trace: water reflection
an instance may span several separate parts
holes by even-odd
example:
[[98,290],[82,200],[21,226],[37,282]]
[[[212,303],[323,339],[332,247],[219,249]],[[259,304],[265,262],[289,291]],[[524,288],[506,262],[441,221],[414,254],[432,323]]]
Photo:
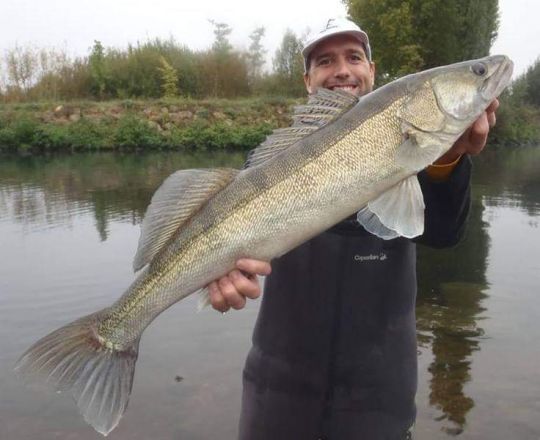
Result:
[[524,211],[530,217],[540,217],[540,156],[537,151],[540,147],[534,149],[522,148],[501,151],[497,150],[488,150],[479,157],[475,169],[475,183],[477,190],[481,195],[486,206],[499,207],[508,207]]
[[[473,438],[505,439],[509,438],[540,439],[537,365],[540,359],[537,341],[540,336],[540,300],[536,294],[540,279],[538,227],[540,213],[540,149],[523,149],[508,151],[488,151],[475,161],[473,203],[466,238],[457,248],[445,250],[418,249],[418,337],[421,354],[420,389],[427,398],[418,408],[417,439],[443,439],[463,433]],[[17,338],[0,339],[0,438],[94,438],[93,434],[75,414],[71,403],[31,394],[12,380],[11,367],[15,359],[35,338],[69,320],[109,304],[132,279],[130,265],[138,233],[138,227],[151,196],[162,180],[177,169],[219,166],[241,166],[244,154],[175,154],[129,155],[96,154],[63,157],[2,159],[0,167],[0,335],[17,328]],[[136,390],[125,422],[115,434],[117,438],[144,439],[158,432],[158,438],[186,438],[235,438],[240,392],[240,374],[258,304],[253,302],[245,313],[223,316],[193,314],[194,304],[182,302],[173,314],[166,314],[147,331],[138,371]],[[515,255],[516,242],[525,260],[508,262],[508,255]],[[154,419],[147,414],[148,401],[160,416]]]
[[187,155],[173,154],[125,155],[103,154],[68,156],[47,158],[41,157],[33,157],[5,160],[0,163],[0,222],[4,217],[23,225],[32,230],[50,227],[69,227],[72,223],[73,217],[84,212],[90,212],[94,215],[96,228],[102,241],[108,238],[109,225],[111,221],[121,221],[135,224],[140,222],[153,193],[168,175],[179,169],[201,167],[201,163],[206,167],[240,166],[244,160],[244,154],[219,153],[213,154],[200,153]]
[[419,247],[418,254],[418,293],[417,308],[419,345],[426,347],[430,345],[433,356],[433,360],[427,371],[431,374],[429,403],[441,411],[442,429],[449,434],[456,435],[461,433],[466,422],[467,413],[474,407],[474,401],[464,392],[464,386],[470,379],[471,354],[479,348],[479,338],[484,334],[479,324],[480,316],[484,309],[481,304],[486,291],[486,263],[489,250],[489,237],[486,231],[487,223],[483,221],[482,216],[484,209],[480,200],[476,198],[472,206],[465,240],[458,248],[443,251]]

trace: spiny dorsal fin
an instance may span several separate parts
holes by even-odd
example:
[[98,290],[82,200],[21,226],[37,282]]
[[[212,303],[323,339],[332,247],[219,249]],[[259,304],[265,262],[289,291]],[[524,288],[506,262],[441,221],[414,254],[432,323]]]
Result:
[[323,88],[319,88],[314,94],[310,95],[306,105],[301,105],[296,107],[293,117],[293,126],[314,125],[318,127],[322,127],[348,110],[358,102],[359,98],[347,92],[340,90],[331,90]]
[[153,196],[142,223],[140,237],[137,252],[134,259],[133,266],[136,272],[151,261],[158,252],[172,236],[176,230],[190,218],[196,212],[215,194],[230,183],[237,174],[238,170],[222,168],[224,169],[193,169],[177,171],[166,179]]
[[293,124],[291,127],[274,130],[272,134],[256,149],[252,150],[245,163],[244,168],[256,166],[277,155],[291,146],[301,139],[316,131],[338,117],[340,115],[348,110],[357,103],[359,98],[347,92],[340,90],[334,91],[322,88],[319,88],[314,94],[310,95],[307,104],[295,107],[293,118]]

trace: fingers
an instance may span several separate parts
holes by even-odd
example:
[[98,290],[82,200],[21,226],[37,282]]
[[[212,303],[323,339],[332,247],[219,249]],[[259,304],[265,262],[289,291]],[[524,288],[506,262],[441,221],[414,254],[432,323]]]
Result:
[[487,137],[489,132],[490,126],[487,114],[485,113],[478,118],[472,126],[470,130],[468,139],[469,143],[467,150],[468,154],[475,155],[481,152],[485,145],[487,141]]
[[231,307],[237,310],[241,309],[245,306],[246,302],[245,296],[238,291],[236,287],[232,282],[229,275],[223,277],[219,279],[218,284],[219,290],[225,301],[227,305],[227,307]]
[[251,299],[257,299],[260,295],[260,289],[258,279],[254,276],[249,277],[242,273],[238,270],[234,270],[227,276],[232,283],[236,290],[239,294]]
[[236,264],[237,268],[243,271],[253,275],[258,275],[265,276],[271,274],[271,267],[269,263],[265,261],[250,259],[239,259]]
[[219,289],[217,281],[214,281],[208,285],[209,294],[210,298],[210,302],[213,308],[218,311],[224,313],[228,311],[230,307]]
[[246,297],[240,294],[229,278],[229,276],[224,276],[217,281],[212,282],[209,286],[210,300],[213,308],[223,313],[229,310],[231,307],[237,310],[242,309],[246,303]]
[[465,152],[472,155],[476,155],[480,153],[486,145],[488,135],[490,130],[496,123],[496,115],[495,113],[500,104],[497,98],[490,103],[486,110],[473,124],[465,133],[463,145]]
[[494,113],[499,108],[500,104],[499,100],[498,99],[494,99],[489,105],[486,109],[486,112],[489,113]]
[[255,299],[260,296],[261,291],[257,275],[268,275],[271,271],[270,263],[262,261],[249,259],[242,259],[237,262],[237,269],[232,270],[229,274],[209,284],[208,288],[210,296],[210,301],[213,308],[223,313],[229,310],[231,307],[238,310],[243,308],[246,303],[246,298]]
[[487,107],[486,112],[489,125],[490,128],[494,127],[496,123],[496,112],[500,105],[499,101],[500,100],[496,99],[495,100],[491,102],[489,106]]

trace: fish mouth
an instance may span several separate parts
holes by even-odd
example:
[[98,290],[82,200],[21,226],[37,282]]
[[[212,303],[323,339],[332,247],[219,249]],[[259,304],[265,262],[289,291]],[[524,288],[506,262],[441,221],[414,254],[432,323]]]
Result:
[[487,101],[491,101],[501,94],[504,89],[509,85],[513,71],[514,64],[509,58],[503,55],[498,55],[493,57],[493,62],[499,64],[495,71],[485,82],[480,91],[483,98]]

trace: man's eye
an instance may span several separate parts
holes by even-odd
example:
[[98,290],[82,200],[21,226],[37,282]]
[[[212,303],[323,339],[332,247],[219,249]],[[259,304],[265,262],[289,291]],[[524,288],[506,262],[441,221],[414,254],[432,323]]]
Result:
[[330,64],[330,58],[322,58],[318,60],[317,64],[318,66],[322,66]]
[[354,54],[350,56],[350,60],[355,63],[362,62],[363,60],[362,56],[357,54]]

